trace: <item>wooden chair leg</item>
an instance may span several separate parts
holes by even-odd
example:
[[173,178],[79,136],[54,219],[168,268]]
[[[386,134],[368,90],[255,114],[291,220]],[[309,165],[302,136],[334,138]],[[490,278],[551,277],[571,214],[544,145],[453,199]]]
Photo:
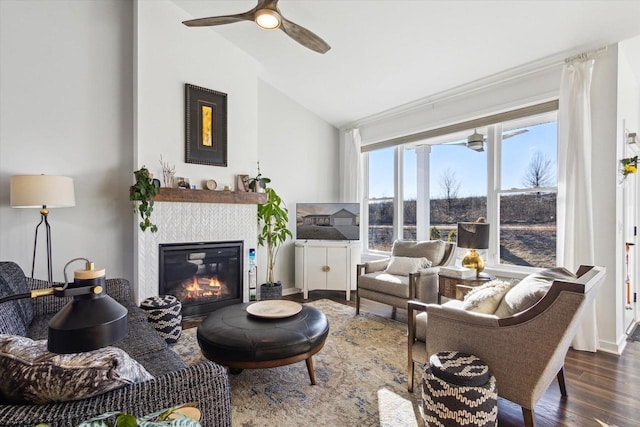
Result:
[[535,415],[533,409],[527,409],[523,407],[522,406],[522,410],[524,419],[525,427],[534,427],[536,426],[535,419]]
[[411,359],[411,355],[409,355],[408,372],[408,392],[412,393],[413,392],[414,384],[414,363]]
[[392,311],[391,318],[394,320],[396,320],[397,307],[396,309],[395,305],[393,308],[392,306]]
[[358,315],[360,310],[360,298],[358,294],[356,292],[356,315]]
[[564,367],[563,367],[558,371],[557,376],[557,378],[562,397],[567,397],[567,392],[564,373]]

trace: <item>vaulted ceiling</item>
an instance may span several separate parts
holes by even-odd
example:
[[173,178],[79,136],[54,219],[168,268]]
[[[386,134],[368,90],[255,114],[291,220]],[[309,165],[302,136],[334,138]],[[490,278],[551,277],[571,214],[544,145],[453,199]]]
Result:
[[[191,31],[215,31],[253,57],[263,66],[262,79],[338,128],[356,120],[505,70],[559,54],[574,54],[640,35],[640,0],[620,1],[514,1],[340,0],[281,0],[278,5],[285,18],[307,28],[327,41],[333,47],[325,54],[318,54],[298,44],[281,31],[263,31],[251,22],[246,21],[205,29],[192,27]],[[196,18],[245,12],[256,5],[256,0],[172,0],[181,8]],[[636,56],[640,57],[640,43],[634,43],[639,48]]]

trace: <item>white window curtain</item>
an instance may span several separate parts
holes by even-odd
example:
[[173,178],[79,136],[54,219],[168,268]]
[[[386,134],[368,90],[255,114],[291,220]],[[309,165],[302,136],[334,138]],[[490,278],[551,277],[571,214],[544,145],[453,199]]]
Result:
[[344,131],[341,152],[341,163],[340,172],[341,178],[340,197],[342,202],[360,202],[362,191],[362,183],[361,174],[362,168],[361,139],[359,129],[355,128]]
[[[558,190],[557,257],[559,265],[567,268],[575,272],[580,265],[594,265],[594,246],[591,168],[591,117],[590,92],[594,59],[582,60],[564,63],[560,89],[558,126]],[[588,310],[572,344],[574,349],[595,352],[598,346],[598,339],[595,302]]]

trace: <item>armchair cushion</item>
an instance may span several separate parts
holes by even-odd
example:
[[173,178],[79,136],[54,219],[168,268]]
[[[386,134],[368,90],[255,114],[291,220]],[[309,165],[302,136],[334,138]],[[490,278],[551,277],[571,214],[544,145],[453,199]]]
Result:
[[431,267],[432,263],[430,260],[425,257],[412,257],[392,256],[386,269],[385,273],[393,275],[407,276],[411,273],[415,273],[420,269]]
[[432,265],[441,265],[445,257],[445,251],[447,246],[446,242],[440,240],[418,241],[408,241],[396,240],[393,245],[392,252],[393,256],[409,257],[414,258],[425,257],[432,262]]
[[404,276],[392,275],[385,272],[374,272],[359,277],[358,286],[361,288],[384,294],[387,294],[403,298],[409,298],[409,280],[408,276]]
[[17,403],[25,401],[40,404],[85,399],[130,384],[154,379],[143,367],[123,351],[114,347],[107,347],[88,352],[67,354],[57,354],[48,352],[46,340],[36,341],[20,336],[0,335],[0,372],[3,379],[0,383],[0,391],[6,400]]
[[508,317],[528,309],[534,305],[546,294],[554,280],[569,281],[574,282],[577,276],[565,268],[557,267],[531,274],[524,278],[519,283],[509,290],[500,303],[494,314],[498,317]]
[[514,285],[512,282],[495,279],[478,287],[473,288],[470,292],[466,294],[462,306],[463,309],[476,312],[488,314],[494,314],[500,303],[505,295]]

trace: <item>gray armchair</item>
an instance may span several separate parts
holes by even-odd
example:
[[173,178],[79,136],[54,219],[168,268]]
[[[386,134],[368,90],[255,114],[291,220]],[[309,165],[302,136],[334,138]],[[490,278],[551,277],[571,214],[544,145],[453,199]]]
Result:
[[[408,241],[396,240],[392,248],[392,257],[357,265],[357,283],[356,314],[359,314],[361,298],[387,304],[393,306],[393,317],[395,318],[396,308],[406,309],[408,300],[416,300],[424,302],[437,302],[438,286],[438,272],[440,266],[451,264],[454,258],[455,244],[441,240],[421,241]],[[431,267],[410,269],[397,275],[395,271],[389,272],[390,263],[394,257],[414,258],[416,259],[424,257],[430,261]]]
[[[501,315],[480,313],[463,309],[465,305],[462,301],[452,300],[442,305],[428,304],[413,301],[409,302],[408,365],[408,390],[413,391],[414,363],[426,364],[432,354],[442,351],[458,351],[474,354],[485,362],[496,377],[499,396],[521,405],[526,426],[535,426],[534,406],[556,376],[562,395],[566,396],[563,366],[566,354],[586,309],[592,304],[605,275],[604,267],[581,266],[576,275],[569,279],[549,280],[546,286],[541,286],[538,278],[525,284],[525,278],[505,294],[495,312]],[[512,304],[514,300],[525,300],[541,290],[541,298],[527,301],[528,308],[502,316],[505,312],[503,305]],[[532,289],[532,282],[539,289]],[[415,310],[422,312],[416,316]],[[513,304],[510,309],[515,311]]]

